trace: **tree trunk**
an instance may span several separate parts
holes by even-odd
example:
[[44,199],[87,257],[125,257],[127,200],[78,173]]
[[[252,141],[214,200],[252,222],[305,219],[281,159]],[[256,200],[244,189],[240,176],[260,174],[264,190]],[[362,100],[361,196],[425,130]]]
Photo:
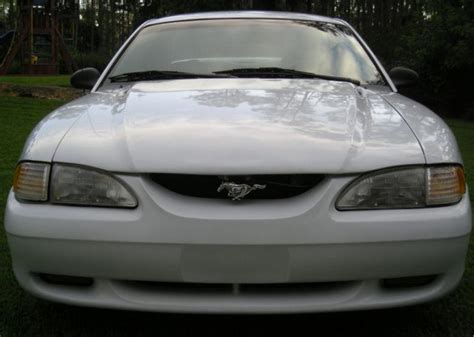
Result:
[[90,39],[91,51],[94,52],[95,50],[95,17],[96,11],[95,4],[95,0],[91,0],[90,14],[91,24],[91,41]]

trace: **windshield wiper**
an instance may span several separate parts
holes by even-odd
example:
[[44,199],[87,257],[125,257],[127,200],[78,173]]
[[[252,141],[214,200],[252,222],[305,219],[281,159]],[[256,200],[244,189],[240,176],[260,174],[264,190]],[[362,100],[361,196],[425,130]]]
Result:
[[328,75],[318,74],[291,69],[280,68],[276,67],[261,67],[259,68],[240,68],[214,72],[214,74],[224,74],[231,75],[239,77],[268,77],[272,78],[276,77],[281,78],[297,78],[320,79],[348,82],[352,83],[360,87],[360,81],[355,79],[344,77],[334,76]]
[[231,75],[217,74],[204,74],[181,72],[177,71],[151,70],[153,71],[130,72],[117,75],[108,78],[112,82],[123,82],[144,81],[148,80],[171,79],[181,79],[204,78],[224,78],[235,77]]

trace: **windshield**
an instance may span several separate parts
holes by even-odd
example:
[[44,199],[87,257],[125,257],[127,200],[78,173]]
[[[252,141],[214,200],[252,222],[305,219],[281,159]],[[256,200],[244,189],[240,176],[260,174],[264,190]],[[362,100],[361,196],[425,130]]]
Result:
[[[383,80],[376,67],[350,29],[342,25],[321,22],[303,21],[251,19],[227,19],[225,20],[205,20],[158,24],[144,28],[136,37],[121,56],[109,75],[111,77],[123,74],[147,71],[173,71],[209,75],[219,72],[240,69],[269,68],[288,69],[322,75],[354,79],[364,84],[383,84]],[[252,76],[259,77],[258,72],[254,72]]]

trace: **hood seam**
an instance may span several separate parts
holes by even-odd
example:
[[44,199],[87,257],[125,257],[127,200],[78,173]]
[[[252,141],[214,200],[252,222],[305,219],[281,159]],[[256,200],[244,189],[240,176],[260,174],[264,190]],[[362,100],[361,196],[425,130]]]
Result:
[[401,112],[388,100],[383,96],[385,95],[380,95],[381,98],[394,109],[397,113],[402,119],[408,127],[414,136],[418,143],[422,152],[425,162],[426,165],[428,162],[424,147],[421,141],[412,127],[408,122]]
[[78,120],[84,116],[84,114],[89,110],[87,109],[80,113],[79,115],[72,123],[68,129],[65,132],[59,141],[54,150],[53,154],[51,158],[51,162],[54,162],[55,157],[58,150],[63,141],[67,135],[77,122]]

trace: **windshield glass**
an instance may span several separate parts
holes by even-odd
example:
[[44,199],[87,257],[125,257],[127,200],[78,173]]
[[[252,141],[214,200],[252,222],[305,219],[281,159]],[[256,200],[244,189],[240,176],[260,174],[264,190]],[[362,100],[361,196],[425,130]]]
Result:
[[127,73],[157,70],[162,71],[175,71],[202,74],[210,74],[234,69],[265,68],[274,68],[289,69],[323,75],[350,78],[359,81],[363,84],[383,84],[382,78],[374,64],[349,28],[342,25],[321,22],[301,21],[250,19],[228,19],[224,20],[205,20],[158,24],[144,28],[136,37],[122,55],[109,75],[109,77]]

